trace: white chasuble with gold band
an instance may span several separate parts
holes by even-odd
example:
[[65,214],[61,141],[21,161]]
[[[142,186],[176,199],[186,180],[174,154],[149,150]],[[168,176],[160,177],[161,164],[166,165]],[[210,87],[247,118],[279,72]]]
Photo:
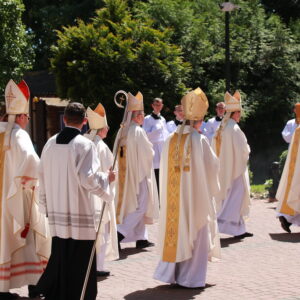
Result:
[[300,213],[300,186],[299,182],[300,174],[300,148],[299,150],[300,142],[300,127],[298,126],[295,131],[292,138],[289,148],[287,157],[284,168],[279,185],[276,195],[276,198],[280,201],[277,209],[278,212],[288,215],[293,216]]
[[234,182],[238,177],[242,176],[242,182],[245,191],[243,197],[242,205],[240,213],[245,217],[249,215],[250,201],[250,187],[248,170],[247,166],[250,152],[250,148],[245,135],[237,124],[233,119],[229,119],[225,127],[221,133],[220,139],[213,138],[212,147],[220,160],[220,169],[219,173],[220,187],[220,191],[216,197],[217,212],[219,212],[222,206],[223,201],[225,200]]
[[118,154],[118,180],[116,186],[116,193],[115,200],[117,224],[122,224],[125,217],[136,210],[138,206],[139,187],[141,182],[146,179],[147,183],[148,202],[147,207],[147,211],[144,218],[145,224],[153,224],[154,219],[158,219],[158,195],[153,166],[153,158],[154,154],[153,147],[147,136],[145,131],[139,125],[132,121],[129,126],[127,134],[119,143],[121,130],[119,130],[114,147],[114,155],[116,155],[116,146],[119,144]]
[[[178,126],[176,133],[171,134],[164,144],[160,166],[160,190],[161,208],[159,230],[159,249],[161,260],[168,262],[180,262],[188,260],[192,257],[193,249],[199,231],[206,225],[208,225],[209,253],[209,259],[216,258],[220,258],[220,244],[216,219],[216,215],[214,197],[219,191],[218,173],[219,163],[218,159],[210,147],[208,139],[193,129],[190,134],[190,126],[185,126],[179,147],[176,151],[177,143],[177,137],[181,126]],[[190,161],[189,168],[184,168],[185,162],[184,156],[190,150]],[[175,157],[180,159],[179,170]],[[189,145],[192,147],[188,150]]]

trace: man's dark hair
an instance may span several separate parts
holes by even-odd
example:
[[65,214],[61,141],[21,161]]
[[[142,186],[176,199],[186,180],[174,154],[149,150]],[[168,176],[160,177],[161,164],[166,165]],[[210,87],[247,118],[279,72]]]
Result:
[[70,124],[78,125],[82,123],[85,117],[86,110],[82,104],[77,102],[72,102],[67,105],[64,111],[64,116],[67,123]]
[[155,98],[152,100],[152,104],[156,102],[158,102],[162,103],[164,101],[160,98]]

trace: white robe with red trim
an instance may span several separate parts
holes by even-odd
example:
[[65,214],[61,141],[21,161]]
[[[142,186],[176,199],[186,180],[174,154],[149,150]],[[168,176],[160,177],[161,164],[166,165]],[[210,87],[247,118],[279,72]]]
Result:
[[[1,160],[3,161],[3,166],[0,161],[0,165],[2,192],[0,198],[0,292],[6,292],[10,289],[19,287],[30,284],[35,285],[40,277],[44,269],[50,255],[51,243],[48,226],[45,216],[40,213],[38,209],[38,187],[37,183],[39,159],[34,149],[29,136],[25,130],[21,129],[18,125],[14,125],[11,135],[11,146],[9,150],[3,151],[0,143]],[[27,223],[30,223],[29,230],[26,238],[21,238],[21,233],[24,229]],[[0,136],[3,136],[6,128],[6,122],[0,122]],[[26,176],[31,179],[24,183],[21,176]]]

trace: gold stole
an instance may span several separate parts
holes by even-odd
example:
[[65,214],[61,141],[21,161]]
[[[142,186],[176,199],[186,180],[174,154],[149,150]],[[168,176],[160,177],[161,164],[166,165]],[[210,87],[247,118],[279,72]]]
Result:
[[219,128],[215,137],[213,138],[215,138],[216,152],[217,157],[221,156],[220,155],[221,143],[222,142],[221,129]]
[[120,224],[120,220],[119,219],[121,207],[122,206],[124,189],[126,172],[126,146],[121,146],[120,148],[119,146],[118,157],[118,201],[116,214],[117,220],[117,224]]
[[287,205],[287,200],[290,190],[292,181],[294,174],[296,162],[297,157],[298,153],[300,138],[300,127],[295,130],[294,136],[293,143],[291,146],[291,153],[288,172],[287,184],[284,197],[280,211],[280,212],[291,216],[295,215],[295,211]]
[[182,169],[182,159],[184,152],[184,147],[186,139],[189,134],[183,134],[180,141],[179,150],[179,155],[180,169],[176,168],[176,162],[174,158],[176,157],[176,148],[178,135],[176,132],[169,142],[168,164],[167,195],[167,204],[166,227],[164,244],[163,255],[163,261],[172,262],[176,262],[176,257],[178,237],[179,218],[180,200],[180,181]]
[[2,230],[1,226],[2,222],[2,205],[3,197],[2,193],[3,189],[3,179],[4,169],[5,151],[3,150],[4,142],[5,132],[1,133],[0,134],[0,242],[1,240],[1,236]]

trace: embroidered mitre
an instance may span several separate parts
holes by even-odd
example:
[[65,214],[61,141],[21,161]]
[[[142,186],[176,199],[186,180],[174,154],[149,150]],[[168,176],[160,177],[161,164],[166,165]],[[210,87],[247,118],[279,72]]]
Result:
[[224,97],[225,103],[226,112],[229,112],[242,111],[241,99],[241,95],[240,95],[239,91],[237,91],[232,95],[228,92],[226,92]]
[[128,108],[127,108],[129,112],[136,111],[142,111],[144,110],[143,97],[142,93],[140,92],[137,93],[136,96],[133,96],[129,91],[128,96]]
[[207,97],[206,96],[204,92],[198,87],[198,88],[186,94],[181,100],[181,104],[183,105],[184,115],[184,119],[187,120],[202,120],[206,113],[209,106]]

